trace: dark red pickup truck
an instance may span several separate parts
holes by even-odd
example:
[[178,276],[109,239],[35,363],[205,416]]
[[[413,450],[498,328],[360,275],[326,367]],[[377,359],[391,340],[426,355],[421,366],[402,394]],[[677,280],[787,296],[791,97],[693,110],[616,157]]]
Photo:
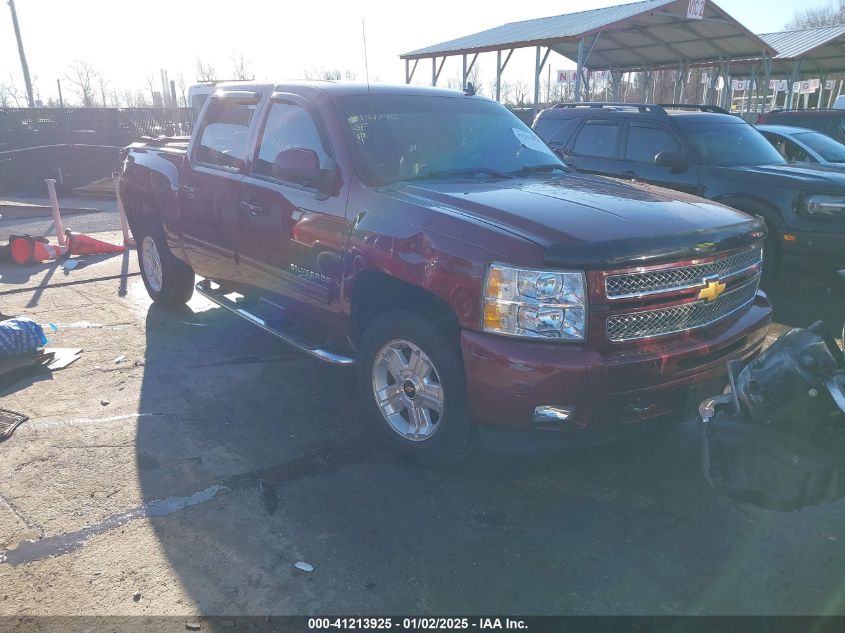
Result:
[[706,200],[649,186],[571,173],[532,131],[498,103],[482,97],[437,89],[294,81],[279,85],[222,85],[204,107],[190,141],[166,140],[135,144],[126,149],[120,188],[139,253],[143,280],[153,300],[166,305],[183,304],[196,291],[320,360],[357,366],[360,397],[370,416],[401,449],[423,461],[444,462],[461,455],[480,426],[525,432],[547,443],[553,439],[592,441],[621,434],[681,410],[690,396],[722,378],[727,359],[751,359],[760,349],[770,321],[770,305],[759,289],[764,228],[757,219]]

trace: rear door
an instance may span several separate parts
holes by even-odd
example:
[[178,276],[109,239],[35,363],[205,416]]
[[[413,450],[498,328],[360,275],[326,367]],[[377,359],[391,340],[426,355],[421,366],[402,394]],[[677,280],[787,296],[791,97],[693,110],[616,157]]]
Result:
[[[659,186],[695,194],[701,194],[700,181],[700,169],[690,152],[686,150],[668,126],[654,122],[629,121],[626,126],[625,142],[617,165],[620,175],[626,178],[643,181]],[[686,158],[687,166],[672,168],[655,164],[655,157],[662,152],[670,152],[682,155]]]
[[621,135],[622,119],[586,119],[560,155],[566,164],[580,171],[612,176],[617,175],[616,159]]
[[337,316],[344,242],[349,229],[346,219],[346,189],[338,195],[325,196],[319,192],[307,165],[310,160],[323,173],[336,167],[333,150],[318,112],[309,101],[298,95],[277,92],[268,104],[249,172],[240,185],[241,229],[239,233],[240,268],[239,277],[246,279],[264,295],[271,295],[295,318],[321,321],[328,326]]
[[176,224],[189,261],[199,275],[218,280],[233,280],[236,276],[236,267],[239,209],[239,188],[248,153],[251,128],[261,94],[253,92],[231,91],[213,96],[189,150],[189,159],[181,170],[177,195],[178,218]]

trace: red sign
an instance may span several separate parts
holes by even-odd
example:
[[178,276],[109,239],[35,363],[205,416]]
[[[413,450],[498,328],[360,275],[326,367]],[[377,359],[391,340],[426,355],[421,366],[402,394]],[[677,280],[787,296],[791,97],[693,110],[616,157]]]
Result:
[[687,13],[687,19],[704,19],[704,13],[706,0],[689,0],[688,8]]

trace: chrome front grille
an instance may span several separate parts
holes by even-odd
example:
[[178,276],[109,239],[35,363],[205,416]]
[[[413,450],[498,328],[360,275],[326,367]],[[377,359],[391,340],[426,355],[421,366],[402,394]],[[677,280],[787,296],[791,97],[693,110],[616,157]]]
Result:
[[639,297],[688,289],[705,285],[705,279],[714,276],[724,279],[750,269],[762,263],[762,249],[754,248],[712,262],[687,266],[621,274],[608,276],[605,281],[607,297],[611,299],[619,299]]
[[722,319],[748,305],[754,300],[759,282],[759,276],[755,276],[752,280],[725,293],[713,301],[702,300],[690,303],[633,313],[611,315],[607,319],[607,339],[612,342],[622,342],[668,335],[706,326]]

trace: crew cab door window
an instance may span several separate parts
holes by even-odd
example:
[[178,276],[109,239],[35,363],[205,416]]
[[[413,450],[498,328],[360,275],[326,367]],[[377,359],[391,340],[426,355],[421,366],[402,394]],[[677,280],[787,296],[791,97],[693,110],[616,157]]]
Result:
[[581,127],[565,150],[560,154],[565,163],[580,171],[605,175],[615,175],[615,168],[617,152],[617,145],[619,140],[621,125],[620,121],[595,120],[588,120]]
[[813,158],[801,147],[791,140],[785,139],[784,141],[782,154],[787,161],[794,162],[815,162]]
[[669,131],[659,126],[630,123],[628,131],[625,153],[625,160],[643,163],[653,163],[656,155],[664,151],[684,154],[683,150]]
[[[660,123],[630,121],[627,126],[623,156],[616,164],[617,174],[625,178],[645,182],[690,193],[701,194],[700,181],[700,167],[668,128]],[[673,166],[655,164],[655,157],[662,152],[671,152],[686,160]]]
[[307,187],[316,185],[314,177],[326,163],[329,157],[315,122],[308,111],[302,106],[285,102],[275,102],[271,107],[262,133],[253,167],[253,174],[278,181]]
[[578,133],[575,139],[573,150],[576,155],[598,158],[613,158],[615,155],[620,126],[618,121],[588,120]]
[[223,97],[215,97],[205,117],[205,123],[199,133],[199,141],[194,154],[196,161],[205,165],[235,171],[246,159],[248,153],[249,129],[257,104]]

